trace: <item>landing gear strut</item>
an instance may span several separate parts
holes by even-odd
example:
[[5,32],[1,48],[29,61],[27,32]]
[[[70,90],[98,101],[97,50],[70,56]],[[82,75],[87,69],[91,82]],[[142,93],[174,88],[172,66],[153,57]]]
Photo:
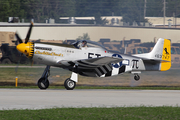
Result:
[[134,79],[134,80],[138,81],[140,78],[141,77],[137,74],[135,74]]
[[38,81],[38,83],[37,83],[39,88],[42,89],[47,89],[49,86],[49,82],[48,78],[50,75],[50,66],[47,65],[41,77]]

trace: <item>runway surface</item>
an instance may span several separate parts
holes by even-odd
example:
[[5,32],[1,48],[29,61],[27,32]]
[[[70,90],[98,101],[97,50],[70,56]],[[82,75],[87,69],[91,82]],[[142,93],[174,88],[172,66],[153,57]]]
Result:
[[50,90],[28,89],[0,89],[0,110],[17,109],[40,109],[58,107],[118,107],[143,106],[141,105],[148,106],[179,106],[180,104],[180,91],[178,90],[93,90],[76,90],[76,89],[72,91],[62,90]]

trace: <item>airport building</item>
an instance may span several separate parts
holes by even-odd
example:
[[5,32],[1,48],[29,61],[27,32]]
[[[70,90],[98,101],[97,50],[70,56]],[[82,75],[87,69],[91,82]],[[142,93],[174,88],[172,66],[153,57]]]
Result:
[[[152,42],[155,40],[153,39],[164,38],[171,39],[173,43],[180,42],[178,25],[180,25],[180,19],[178,18],[166,17],[166,24],[165,28],[162,28],[163,24],[163,18],[161,17],[145,17],[148,21],[148,23],[142,23],[139,27],[136,22],[132,26],[128,26],[128,23],[125,23],[121,22],[122,17],[120,16],[105,16],[107,17],[102,17],[102,19],[106,19],[108,21],[106,25],[98,25],[89,21],[93,21],[96,19],[93,17],[63,17],[59,19],[64,20],[63,24],[57,24],[53,19],[49,19],[49,22],[43,23],[36,23],[34,20],[34,27],[31,35],[31,39],[36,40],[42,39],[45,40],[74,40],[85,33],[87,33],[92,41],[98,41],[101,39],[109,39],[112,41],[119,41],[123,39],[124,37],[126,40],[135,39],[141,39],[142,42]],[[14,32],[18,31],[22,38],[25,38],[30,23],[6,23],[2,22],[4,23],[0,23],[0,32]],[[88,24],[88,23],[92,23],[93,24]],[[167,21],[170,20],[172,21]],[[176,27],[175,25],[176,22]]]
[[[79,36],[83,36],[83,34],[88,34],[88,35],[92,41],[100,41],[107,49],[123,52],[125,47],[125,45],[134,46],[134,51],[129,49],[129,54],[136,54],[139,48],[137,46],[139,45],[142,50],[146,51],[150,51],[154,44],[150,46],[144,46],[140,43],[155,43],[158,38],[162,38],[171,39],[172,43],[175,43],[176,45],[174,54],[180,54],[178,51],[179,47],[180,37],[179,35],[180,29],[178,28],[180,24],[180,19],[176,17],[176,21],[174,18],[166,18],[166,24],[164,28],[163,23],[163,18],[155,17],[150,17],[145,19],[148,19],[148,23],[143,24],[139,26],[135,23],[131,26],[128,25],[128,23],[122,23],[121,21],[122,17],[118,16],[111,16],[109,17],[104,17],[101,19],[106,19],[108,24],[104,25],[97,25],[94,21],[94,17],[78,17],[72,18],[64,17],[59,19],[65,20],[63,24],[57,24],[54,20],[50,19],[49,22],[43,23],[36,23],[34,20],[34,27],[30,39],[33,40],[37,40],[43,42],[50,40],[49,42],[66,43],[70,43],[74,40],[76,40]],[[16,30],[23,40],[26,36],[30,23],[6,23],[2,22],[4,23],[0,23],[0,44],[9,44],[10,47],[16,44],[12,42],[16,40],[14,36]],[[180,62],[180,56],[175,58],[173,58]],[[92,24],[86,24],[90,22]],[[123,42],[128,44],[122,44]],[[167,20],[171,19],[171,21]],[[176,22],[176,27],[175,25]]]
[[[154,41],[154,38],[158,39],[159,38],[164,38],[171,39],[173,43],[179,42],[180,40],[179,34],[180,30],[180,29],[176,28],[165,28],[147,27],[143,27],[135,26],[137,27],[131,26],[116,26],[110,25],[100,26],[96,25],[78,24],[44,24],[34,23],[34,27],[31,35],[31,39],[36,40],[40,39],[47,40],[66,40],[71,39],[69,40],[74,40],[85,33],[88,33],[89,36],[92,41],[98,41],[103,38],[106,39],[111,39],[111,41],[115,40],[118,41],[122,40],[125,36],[125,39],[129,40],[130,39],[141,39],[142,42],[150,42]],[[0,23],[0,32],[14,32],[18,31],[22,38],[26,37],[27,30],[28,32],[29,23]]]

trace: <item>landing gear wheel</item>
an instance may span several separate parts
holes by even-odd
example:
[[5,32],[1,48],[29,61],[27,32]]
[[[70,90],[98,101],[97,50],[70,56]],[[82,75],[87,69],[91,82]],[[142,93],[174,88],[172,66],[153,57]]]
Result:
[[48,78],[45,82],[45,78],[40,78],[38,81],[38,87],[41,89],[47,89],[49,86],[49,82]]
[[69,78],[65,80],[64,85],[67,90],[73,90],[75,88],[76,84],[77,83],[73,81]]
[[134,78],[134,80],[138,81],[140,78],[140,76],[139,75],[135,75]]

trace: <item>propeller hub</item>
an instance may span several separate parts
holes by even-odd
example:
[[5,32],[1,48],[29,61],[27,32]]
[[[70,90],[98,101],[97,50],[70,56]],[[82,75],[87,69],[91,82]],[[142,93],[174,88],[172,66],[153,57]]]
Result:
[[24,54],[29,58],[32,58],[34,53],[34,43],[30,42],[26,43],[22,43],[16,46],[16,49],[20,52]]

